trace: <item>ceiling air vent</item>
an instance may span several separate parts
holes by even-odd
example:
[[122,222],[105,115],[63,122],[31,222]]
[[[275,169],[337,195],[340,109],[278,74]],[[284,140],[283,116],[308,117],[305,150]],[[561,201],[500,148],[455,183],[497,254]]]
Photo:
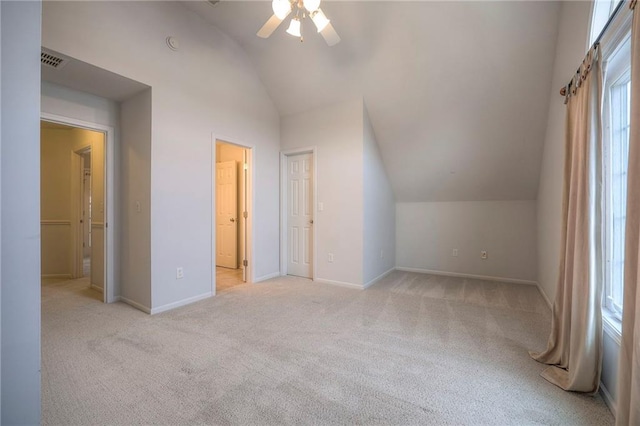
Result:
[[67,59],[62,57],[62,56],[50,51],[46,50],[41,50],[41,64],[48,67],[55,69],[60,69],[64,67],[68,63]]

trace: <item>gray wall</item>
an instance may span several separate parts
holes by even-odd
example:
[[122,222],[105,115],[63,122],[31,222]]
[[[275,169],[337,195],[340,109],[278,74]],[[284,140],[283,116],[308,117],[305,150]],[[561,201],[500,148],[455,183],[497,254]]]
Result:
[[38,424],[40,420],[40,266],[39,156],[40,84],[41,2],[0,2],[2,71],[1,78],[2,144],[0,154],[2,219],[1,224],[1,266],[2,286],[1,309],[1,406],[2,424]]
[[364,117],[363,147],[364,201],[363,218],[364,234],[363,257],[363,282],[365,286],[373,282],[379,276],[389,271],[395,267],[395,231],[396,227],[395,220],[395,197],[381,155],[374,131],[365,106],[363,113]]
[[[401,268],[485,276],[506,279],[536,281],[536,201],[470,201],[459,202],[398,203],[396,212],[397,266]],[[480,250],[488,250],[488,259],[484,260],[480,258]],[[458,257],[452,255],[453,249],[458,249]]]
[[[121,279],[122,297],[140,305],[149,311],[152,305],[151,296],[151,228],[150,221],[151,199],[151,88],[121,103],[121,131],[120,162],[119,166],[121,187],[120,199],[122,208],[120,212],[121,224]],[[140,212],[137,211],[136,201],[140,203]]]
[[[324,211],[319,211],[314,205],[315,246],[317,253],[317,263],[314,267],[316,278],[319,280],[358,285],[362,285],[363,258],[363,105],[362,99],[328,106],[283,118],[281,124],[281,149],[286,150],[316,146],[317,176],[317,201],[324,204]],[[328,262],[328,253],[334,253],[334,262]]]

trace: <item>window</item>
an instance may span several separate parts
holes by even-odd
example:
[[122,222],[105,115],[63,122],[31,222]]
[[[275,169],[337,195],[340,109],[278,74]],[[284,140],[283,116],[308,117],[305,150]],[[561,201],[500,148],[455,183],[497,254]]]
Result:
[[630,40],[626,38],[607,61],[607,78],[605,84],[604,132],[604,189],[603,196],[605,208],[604,227],[605,286],[604,305],[607,314],[621,321],[624,280],[624,257],[626,210],[630,112]]
[[595,0],[593,4],[590,34],[589,41],[589,47],[593,44],[618,4],[622,0]]

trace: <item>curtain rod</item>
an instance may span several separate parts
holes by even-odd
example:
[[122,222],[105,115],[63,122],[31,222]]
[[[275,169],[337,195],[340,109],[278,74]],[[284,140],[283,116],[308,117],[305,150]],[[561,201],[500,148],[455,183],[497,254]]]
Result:
[[[610,16],[599,34],[594,42],[588,50],[589,51],[598,44],[608,28],[612,22],[621,10],[624,4],[627,3],[626,0],[621,0],[616,7]],[[570,85],[573,80],[573,78],[569,83],[560,89],[560,95],[564,97],[566,94],[567,87]],[[630,8],[633,5],[635,0],[630,1]],[[578,68],[577,73],[580,73],[580,68]],[[595,9],[595,2],[594,7]]]

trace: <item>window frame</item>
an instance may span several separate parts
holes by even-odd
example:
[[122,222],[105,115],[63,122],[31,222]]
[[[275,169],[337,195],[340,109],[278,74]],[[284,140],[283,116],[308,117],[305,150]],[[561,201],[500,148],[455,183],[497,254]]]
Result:
[[602,116],[603,120],[603,195],[604,205],[603,232],[605,243],[603,247],[604,273],[603,299],[602,304],[604,317],[608,320],[619,334],[621,330],[622,306],[617,304],[612,296],[613,290],[612,270],[613,232],[612,197],[612,144],[616,142],[613,133],[619,126],[619,121],[613,116],[614,103],[620,103],[620,94],[626,90],[626,85],[630,79],[630,31],[616,43],[615,49],[609,54],[605,64],[606,73],[603,94],[604,95]]

